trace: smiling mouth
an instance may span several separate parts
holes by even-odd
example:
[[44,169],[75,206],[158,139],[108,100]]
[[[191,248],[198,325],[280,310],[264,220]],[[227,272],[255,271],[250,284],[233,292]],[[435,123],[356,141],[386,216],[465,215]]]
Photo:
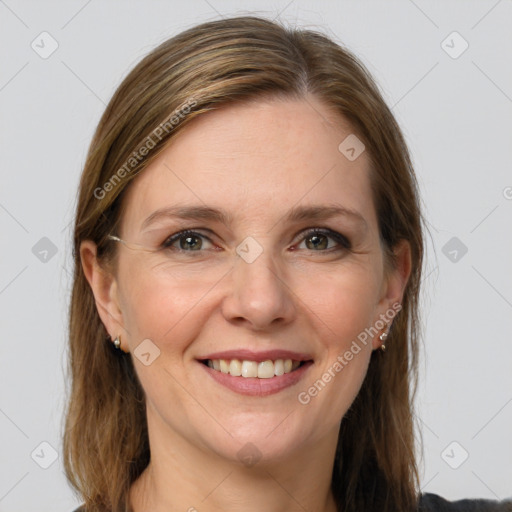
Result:
[[200,361],[213,370],[236,377],[267,379],[280,376],[293,372],[302,366],[313,361],[300,361],[289,359],[266,360],[259,362],[247,360],[242,360],[234,359],[230,360],[222,359],[207,359]]

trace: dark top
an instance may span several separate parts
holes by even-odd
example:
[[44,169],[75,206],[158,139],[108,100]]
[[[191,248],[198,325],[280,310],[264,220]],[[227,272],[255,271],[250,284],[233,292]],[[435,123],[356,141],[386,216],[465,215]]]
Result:
[[453,501],[448,501],[437,495],[428,493],[421,495],[418,512],[512,512],[512,500],[501,501],[478,499],[468,499]]
[[[512,499],[501,501],[477,499],[467,499],[455,501],[448,501],[435,494],[427,493],[420,496],[418,512],[512,512]],[[73,512],[84,512],[84,508],[80,507]]]

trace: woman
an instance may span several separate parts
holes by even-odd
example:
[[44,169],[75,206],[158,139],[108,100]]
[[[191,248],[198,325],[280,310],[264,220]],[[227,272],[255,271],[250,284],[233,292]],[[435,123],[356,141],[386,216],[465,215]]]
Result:
[[84,511],[215,511],[219,510],[312,511],[507,510],[507,505],[478,500],[451,504],[434,495],[420,495],[414,449],[412,400],[415,386],[418,336],[418,300],[423,254],[422,220],[415,178],[403,136],[371,77],[355,57],[319,33],[287,29],[261,18],[242,17],[202,24],[163,43],[137,65],[113,95],[94,137],[81,180],[74,235],[75,274],[70,312],[70,364],[72,383],[64,442],[66,476],[84,500]]

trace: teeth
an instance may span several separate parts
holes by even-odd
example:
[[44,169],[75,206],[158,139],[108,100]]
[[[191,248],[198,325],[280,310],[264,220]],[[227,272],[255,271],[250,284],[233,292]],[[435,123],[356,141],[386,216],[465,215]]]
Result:
[[207,365],[213,369],[234,376],[241,376],[247,378],[255,378],[266,379],[285,374],[297,369],[300,365],[300,361],[294,361],[290,359],[279,359],[275,361],[269,360],[258,362],[246,360],[241,361],[236,359],[230,360],[219,359],[221,360],[208,360]]
[[230,364],[229,365],[229,373],[233,376],[241,376],[242,374],[242,363],[238,360],[231,360]]
[[267,360],[267,361],[260,362],[258,365],[258,375],[257,373],[258,378],[263,379],[270,378],[274,377],[274,364],[271,360]]
[[244,360],[242,363],[241,370],[242,377],[250,378],[251,377],[257,377],[258,375],[258,363],[251,361]]

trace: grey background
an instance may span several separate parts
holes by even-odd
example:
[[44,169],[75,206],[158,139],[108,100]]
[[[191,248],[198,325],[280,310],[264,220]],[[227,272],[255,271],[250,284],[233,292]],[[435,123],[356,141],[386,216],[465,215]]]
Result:
[[[198,22],[249,11],[324,31],[353,50],[373,72],[406,135],[413,154],[432,235],[426,265],[422,311],[425,330],[418,401],[418,420],[424,443],[422,491],[439,493],[450,499],[466,497],[504,498],[512,494],[512,341],[512,237],[512,146],[510,136],[512,112],[512,1],[426,1],[254,1],[192,0],[187,2],[87,0],[55,2],[0,0],[0,129],[1,155],[0,222],[1,230],[0,273],[1,349],[0,372],[0,512],[68,512],[77,504],[61,470],[62,411],[65,399],[65,363],[67,308],[70,285],[70,226],[79,176],[93,131],[109,98],[129,69],[159,42]],[[32,41],[47,52],[52,43],[42,32],[47,31],[59,46],[46,60],[31,48]],[[470,47],[456,59],[464,42],[450,33],[457,31]]]

